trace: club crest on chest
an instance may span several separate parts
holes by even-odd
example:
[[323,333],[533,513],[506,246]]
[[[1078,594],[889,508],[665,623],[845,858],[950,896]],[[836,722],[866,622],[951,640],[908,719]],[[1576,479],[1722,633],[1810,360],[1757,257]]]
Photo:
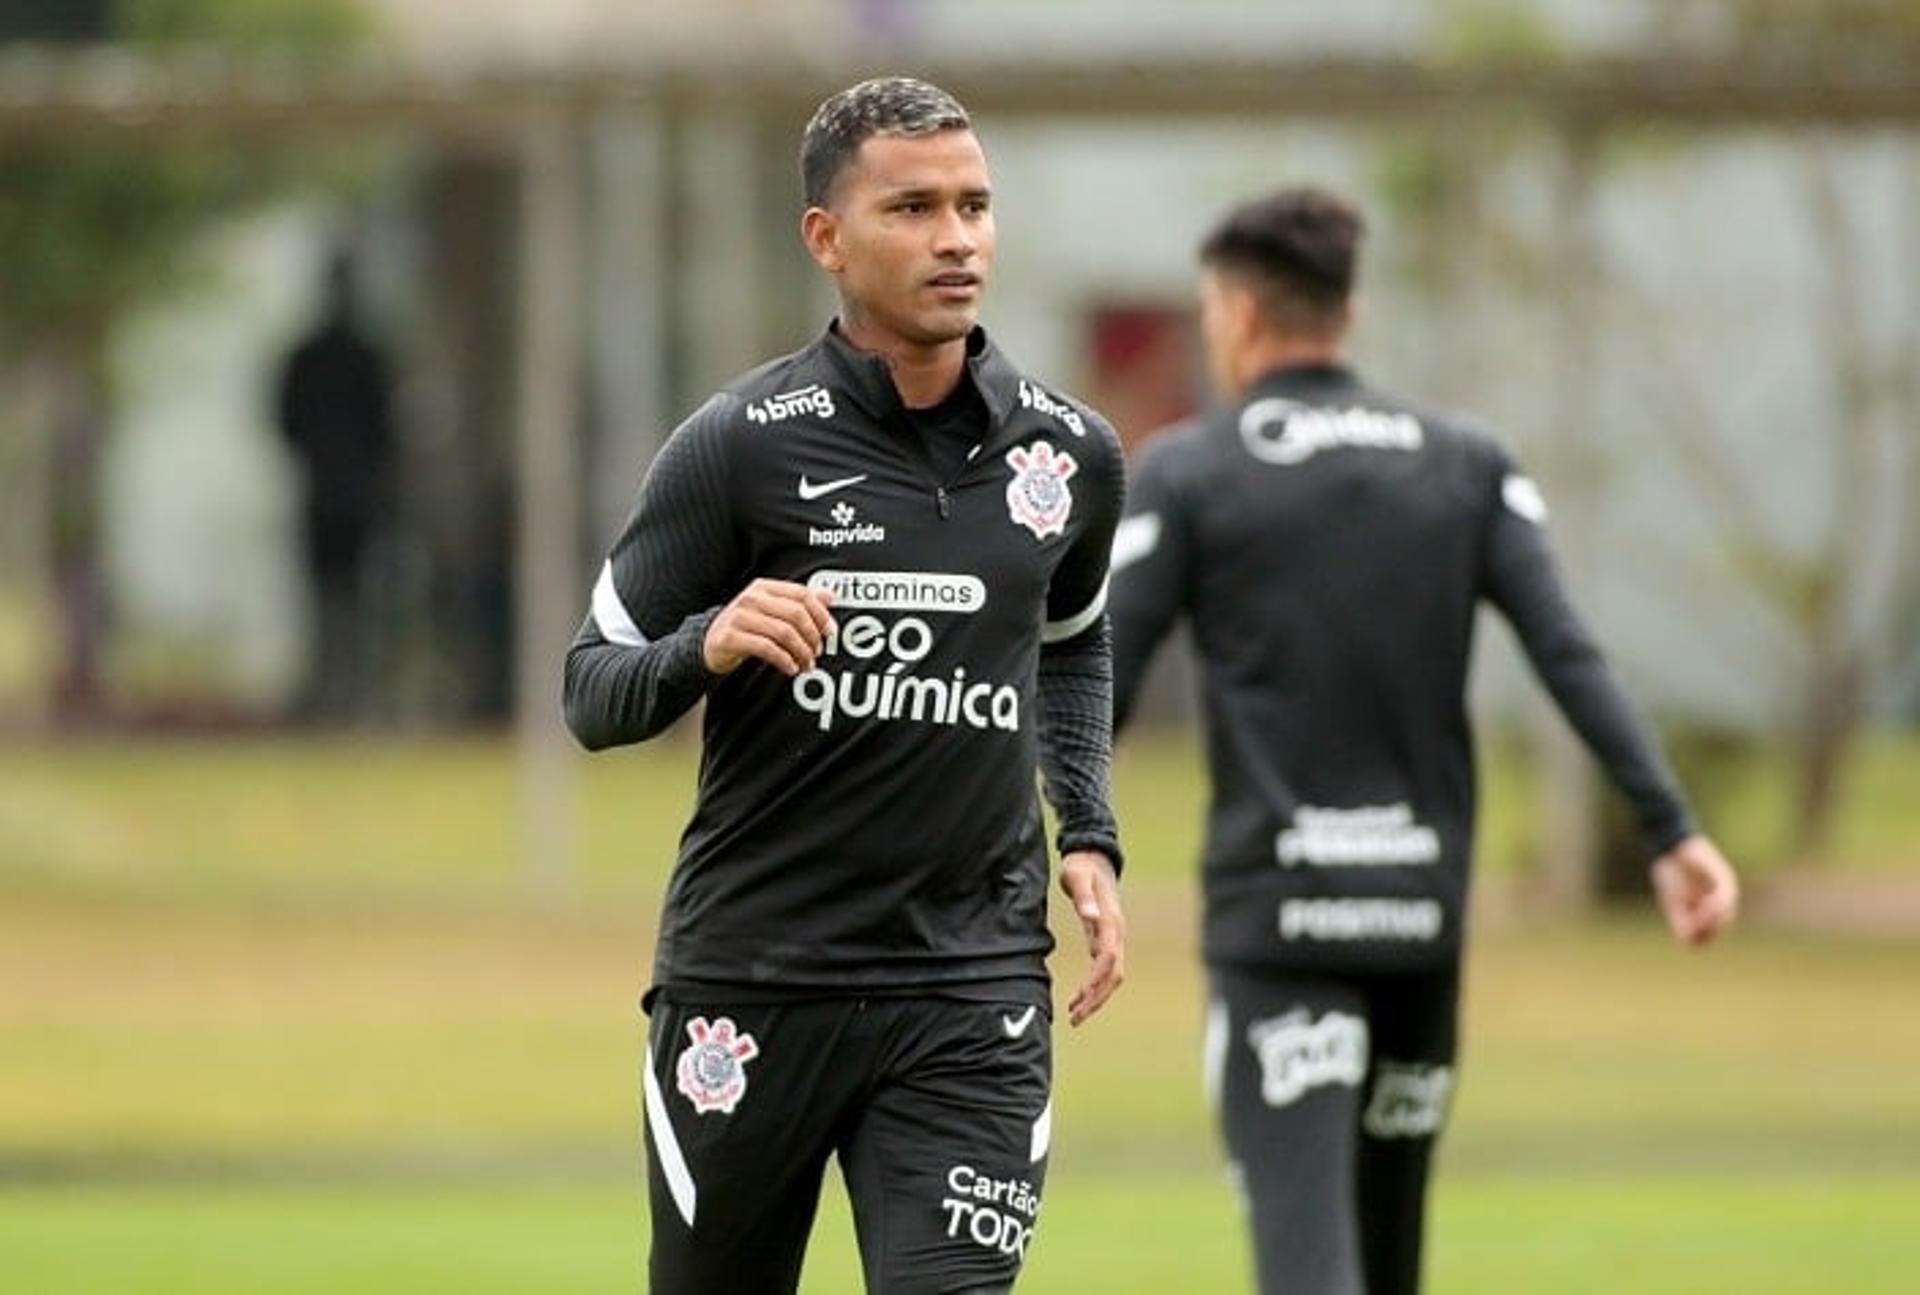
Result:
[[1006,495],[1010,516],[1014,522],[1027,528],[1039,539],[1063,533],[1072,508],[1073,498],[1067,483],[1077,472],[1077,464],[1070,454],[1057,450],[1046,440],[1010,449],[1004,457],[1014,474],[1008,485]]

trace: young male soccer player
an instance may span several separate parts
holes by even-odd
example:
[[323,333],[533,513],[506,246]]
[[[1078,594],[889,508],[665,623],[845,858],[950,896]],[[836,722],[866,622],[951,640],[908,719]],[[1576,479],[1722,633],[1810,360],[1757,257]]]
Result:
[[1400,1295],[1417,1290],[1428,1165],[1453,1089],[1459,966],[1472,846],[1473,772],[1465,693],[1476,606],[1484,598],[1504,612],[1552,696],[1634,808],[1651,857],[1657,899],[1676,938],[1707,942],[1733,918],[1738,890],[1730,867],[1693,825],[1667,768],[1563,590],[1547,542],[1541,492],[1487,436],[1421,413],[1362,382],[1342,359],[1362,220],[1351,205],[1324,191],[1293,188],[1233,210],[1202,245],[1202,319],[1209,365],[1226,402],[1212,414],[1154,440],[1142,455],[1116,545],[1113,604],[1117,715],[1124,721],[1145,664],[1176,617],[1188,618],[1201,662],[1213,797],[1204,864],[1204,953],[1211,988],[1206,1060],[1225,1140],[1247,1197],[1261,1291],[1291,1295]]
[[804,132],[802,239],[840,292],[840,315],[817,341],[734,380],[675,431],[648,472],[631,518],[602,570],[565,673],[567,722],[590,749],[647,739],[705,697],[700,792],[668,890],[658,941],[645,1081],[656,1293],[793,1291],[828,1155],[837,1155],[849,1188],[868,1289],[883,1292],[1007,1291],[1018,1273],[1040,1207],[1051,1125],[1046,852],[1035,782],[1038,767],[1059,819],[1060,878],[1091,940],[1092,967],[1068,1007],[1075,1025],[1097,1012],[1123,978],[1124,924],[1115,884],[1121,858],[1108,803],[1112,663],[1105,608],[1108,556],[1124,493],[1119,444],[1102,418],[1020,372],[975,323],[995,247],[988,164],[961,104],[930,84],[892,77],[859,84],[825,101]]

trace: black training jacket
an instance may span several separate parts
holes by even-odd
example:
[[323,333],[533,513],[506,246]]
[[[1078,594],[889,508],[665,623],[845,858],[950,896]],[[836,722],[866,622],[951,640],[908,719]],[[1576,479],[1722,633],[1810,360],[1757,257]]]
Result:
[[1123,723],[1149,656],[1178,616],[1188,619],[1201,663],[1207,748],[1213,781],[1204,863],[1206,956],[1213,961],[1289,968],[1416,969],[1443,965],[1458,953],[1473,841],[1474,769],[1465,695],[1477,604],[1484,598],[1504,613],[1549,692],[1632,805],[1649,848],[1662,852],[1692,830],[1672,777],[1562,586],[1548,542],[1541,493],[1490,437],[1414,411],[1336,366],[1312,366],[1273,372],[1241,401],[1155,438],[1141,454],[1115,550],[1113,602],[1117,714]]
[[[761,994],[924,991],[1045,1001],[1047,859],[1035,773],[1040,768],[1059,819],[1059,849],[1097,848],[1120,862],[1108,793],[1112,659],[1105,610],[1110,542],[1123,505],[1124,469],[1116,436],[1098,414],[1020,374],[978,329],[969,340],[966,372],[988,410],[981,442],[957,472],[942,477],[911,428],[885,363],[829,330],[811,345],[733,381],[675,431],[648,470],[631,517],[603,567],[566,666],[565,707],[572,732],[590,749],[645,740],[706,698],[697,804],[682,837],[661,920],[654,986]],[[711,617],[753,578],[766,576],[833,590],[836,629],[814,669],[793,680],[752,660],[722,679],[706,671],[700,649]]]

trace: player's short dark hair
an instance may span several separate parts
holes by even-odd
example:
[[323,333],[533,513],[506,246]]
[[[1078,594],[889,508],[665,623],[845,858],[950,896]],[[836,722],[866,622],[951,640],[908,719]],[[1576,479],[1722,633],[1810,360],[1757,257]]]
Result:
[[1229,211],[1200,245],[1201,264],[1244,281],[1253,288],[1270,323],[1285,330],[1323,326],[1340,316],[1352,295],[1365,221],[1356,206],[1327,190],[1310,186],[1289,187],[1250,201]]
[[804,130],[800,150],[800,168],[805,203],[809,206],[826,206],[834,184],[868,138],[878,135],[917,137],[950,130],[971,130],[971,119],[963,106],[949,93],[925,81],[904,77],[886,77],[867,80],[836,93],[821,104]]

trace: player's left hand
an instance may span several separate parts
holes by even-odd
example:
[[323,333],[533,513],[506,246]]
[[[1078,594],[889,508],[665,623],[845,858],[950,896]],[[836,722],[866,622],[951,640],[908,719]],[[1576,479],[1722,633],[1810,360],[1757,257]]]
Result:
[[1732,867],[1709,838],[1697,834],[1686,838],[1652,863],[1652,877],[1656,901],[1675,939],[1690,945],[1704,945],[1733,922],[1738,908],[1739,884]]
[[1125,979],[1126,924],[1111,860],[1102,852],[1082,849],[1063,856],[1060,867],[1060,882],[1087,934],[1091,963],[1087,976],[1069,1003],[1069,1021],[1077,1027],[1099,1011]]

